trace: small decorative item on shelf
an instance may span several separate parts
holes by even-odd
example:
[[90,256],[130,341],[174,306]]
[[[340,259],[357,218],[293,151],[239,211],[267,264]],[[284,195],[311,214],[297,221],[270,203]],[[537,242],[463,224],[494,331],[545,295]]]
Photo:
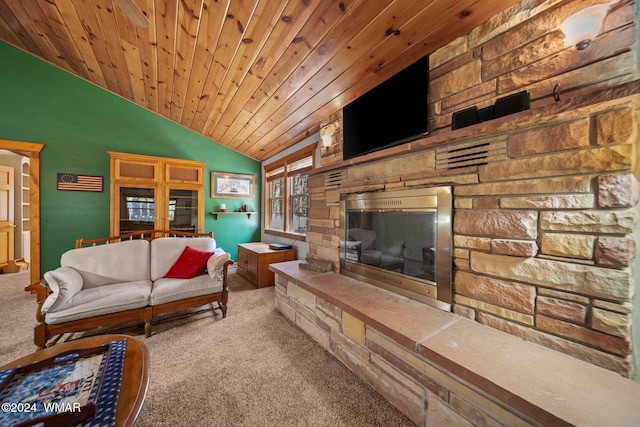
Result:
[[224,203],[220,205],[220,212],[226,212],[226,203],[225,205]]
[[247,212],[247,206],[248,205],[244,204],[240,207],[240,210],[238,211],[243,212]]

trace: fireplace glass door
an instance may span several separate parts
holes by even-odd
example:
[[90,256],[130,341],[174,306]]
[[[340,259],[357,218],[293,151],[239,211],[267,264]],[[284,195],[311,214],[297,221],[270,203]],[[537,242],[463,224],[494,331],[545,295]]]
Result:
[[393,212],[365,211],[365,212],[347,212],[347,239],[345,256],[348,260],[430,281],[435,281],[436,266],[435,261],[436,227],[436,212]]
[[450,186],[410,190],[347,194],[340,197],[340,273],[446,310],[451,309],[452,235],[451,225],[452,201]]

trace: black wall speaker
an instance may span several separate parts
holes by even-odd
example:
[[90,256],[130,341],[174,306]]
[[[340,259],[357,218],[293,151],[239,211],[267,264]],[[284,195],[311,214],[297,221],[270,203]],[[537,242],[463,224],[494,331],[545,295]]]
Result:
[[477,114],[479,123],[491,120],[495,118],[494,105],[491,105],[480,109],[479,108]]
[[530,94],[526,91],[521,92],[497,99],[494,105],[489,106],[479,109],[475,106],[452,113],[452,130],[469,126],[526,110],[530,109]]
[[452,130],[458,129],[478,123],[477,109],[478,108],[474,106],[457,112],[454,112],[452,116]]
[[495,100],[494,112],[495,118],[497,118],[512,114],[529,109],[530,107],[530,97],[528,91],[524,91]]

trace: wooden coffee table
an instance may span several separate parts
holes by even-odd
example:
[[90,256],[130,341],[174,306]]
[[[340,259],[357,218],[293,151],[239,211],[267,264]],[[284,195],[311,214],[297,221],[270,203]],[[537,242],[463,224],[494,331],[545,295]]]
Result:
[[149,355],[146,346],[138,339],[124,335],[100,335],[57,344],[16,360],[1,367],[0,371],[29,364],[53,357],[65,352],[97,347],[115,341],[126,339],[126,344],[122,379],[115,416],[115,426],[133,426],[143,404],[148,386],[149,376]]

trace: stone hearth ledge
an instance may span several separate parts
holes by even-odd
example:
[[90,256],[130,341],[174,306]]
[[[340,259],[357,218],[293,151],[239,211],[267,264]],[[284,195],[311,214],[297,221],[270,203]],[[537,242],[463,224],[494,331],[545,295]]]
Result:
[[270,270],[318,297],[348,313],[389,338],[454,379],[468,384],[508,407],[543,425],[610,426],[638,426],[640,421],[640,385],[615,373],[534,343],[527,341],[454,314],[446,312],[334,272],[322,273],[299,269],[300,260],[270,265]]

